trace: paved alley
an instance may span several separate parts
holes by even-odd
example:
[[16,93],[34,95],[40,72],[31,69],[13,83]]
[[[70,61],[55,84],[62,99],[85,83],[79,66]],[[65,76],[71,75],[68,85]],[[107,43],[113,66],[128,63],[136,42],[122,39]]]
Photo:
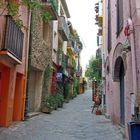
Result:
[[28,120],[23,122],[17,123],[13,125],[6,129],[7,128],[0,128],[0,140],[123,140],[122,136],[116,126],[112,125],[112,123],[102,115],[100,116],[96,116],[95,114],[91,114],[91,104],[92,106],[91,97],[91,92],[90,90],[85,93],[81,95],[78,95],[78,97],[66,104],[63,105],[65,106],[61,109],[56,110],[58,111],[53,111],[52,114],[43,114],[43,113]]

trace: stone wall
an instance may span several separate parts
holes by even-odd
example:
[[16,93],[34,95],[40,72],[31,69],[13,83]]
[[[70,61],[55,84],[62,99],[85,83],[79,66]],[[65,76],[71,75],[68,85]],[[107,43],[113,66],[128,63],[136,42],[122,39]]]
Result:
[[52,58],[52,29],[51,20],[49,23],[45,23],[40,16],[40,14],[38,10],[33,18],[33,33],[32,50],[32,56],[31,65],[35,68],[39,70],[44,71],[45,68],[51,60]]
[[[50,83],[51,79],[50,74],[51,76],[51,70],[49,76],[46,77],[46,70],[48,69],[48,65],[51,69],[52,63],[52,40],[53,28],[52,21],[46,22],[43,21],[40,15],[40,11],[36,11],[33,16],[32,37],[32,47],[31,60],[31,64],[32,70],[30,75],[33,75],[32,79],[36,79],[36,80],[29,82],[31,83],[35,82],[35,86],[34,87],[35,91],[34,92],[30,92],[30,96],[31,96],[35,99],[35,103],[31,102],[32,103],[34,108],[33,111],[36,111],[40,109],[41,102],[42,98],[43,97],[50,92]],[[33,69],[36,74],[34,76],[33,74]],[[29,88],[30,88],[32,87],[30,83]],[[32,90],[31,88],[30,90],[30,91]],[[47,73],[48,75],[48,72]]]

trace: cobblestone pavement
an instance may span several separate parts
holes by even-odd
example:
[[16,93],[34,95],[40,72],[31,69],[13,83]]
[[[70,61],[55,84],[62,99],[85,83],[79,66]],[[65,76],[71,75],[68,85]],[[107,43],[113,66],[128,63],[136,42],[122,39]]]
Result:
[[85,93],[81,95],[78,95],[75,99],[70,101],[70,102],[66,104],[65,103],[63,108],[56,111],[53,111],[52,114],[41,114],[32,118],[27,121],[16,123],[11,126],[8,128],[0,128],[0,140],[123,140],[122,136],[116,126],[112,125],[111,121],[105,118],[103,115],[97,116],[95,114],[91,114],[91,104],[92,106],[91,97],[91,92],[90,90]]

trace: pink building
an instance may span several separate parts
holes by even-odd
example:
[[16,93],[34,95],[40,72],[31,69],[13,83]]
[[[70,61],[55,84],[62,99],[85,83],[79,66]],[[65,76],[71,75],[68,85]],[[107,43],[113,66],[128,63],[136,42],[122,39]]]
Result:
[[[23,5],[19,5],[19,1],[9,1],[3,0],[1,1],[0,2],[0,126],[8,127],[12,122],[17,121],[24,120],[24,111],[25,107],[26,89],[27,72],[28,60],[28,55],[29,37],[29,33],[27,29],[29,29],[30,25],[30,13],[29,8]],[[13,7],[11,6],[15,7],[15,9],[14,14],[10,7]],[[19,21],[24,24],[21,28],[18,21]],[[14,17],[18,15],[17,19]]]
[[106,112],[109,117],[116,123],[121,124],[125,130],[127,136],[127,122],[131,120],[133,115],[136,119],[137,115],[136,114],[140,112],[134,112],[136,106],[140,107],[140,57],[139,59],[140,53],[140,0],[104,0],[104,43],[105,53],[104,51],[105,59],[105,65],[104,63],[105,71],[105,80],[104,82],[105,86],[106,108]]

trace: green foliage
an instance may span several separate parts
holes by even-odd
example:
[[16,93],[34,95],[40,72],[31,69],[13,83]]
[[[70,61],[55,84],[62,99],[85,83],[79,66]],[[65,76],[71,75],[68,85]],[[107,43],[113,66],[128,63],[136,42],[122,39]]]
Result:
[[20,5],[15,2],[10,1],[7,6],[8,10],[8,14],[12,16],[13,16],[17,15],[19,7],[19,6]]
[[80,81],[79,76],[76,80],[76,93],[79,94],[80,90],[80,83],[79,79]]
[[74,60],[72,66],[74,71],[76,71],[76,62]]
[[44,78],[43,89],[44,95],[43,96],[45,96],[47,94],[49,94],[50,90],[49,91],[50,87],[50,82],[49,82],[51,77],[52,69],[51,68],[51,64],[47,64],[49,65],[45,68],[44,74]]
[[90,61],[89,59],[89,64],[86,69],[85,76],[91,79],[94,79],[95,76],[96,79],[98,83],[101,79],[101,75],[102,67],[101,69],[102,65],[102,61],[101,58],[97,59],[93,57],[91,57]]
[[58,94],[56,93],[63,95],[63,89],[62,85],[61,85],[57,83],[56,84],[55,94]]
[[40,13],[41,17],[42,17],[43,21],[48,22],[53,18],[49,15],[50,14],[42,10]]
[[73,97],[74,97],[78,96],[76,95],[79,94],[79,90],[80,86],[79,83],[79,79],[75,77],[74,80],[74,86]]
[[20,19],[16,19],[15,21],[17,26],[20,28],[23,27],[26,29],[27,28],[23,26],[23,21]]
[[48,95],[43,98],[43,102],[48,108],[52,108],[52,98],[50,94]]
[[33,1],[29,3],[29,6],[32,11],[33,11],[37,10],[41,8],[40,3],[36,0],[31,0]]
[[65,86],[66,97],[69,98],[71,97],[71,92],[70,83],[66,83]]
[[44,76],[44,80],[45,86],[48,82],[49,83],[48,81],[50,80],[52,70],[51,69],[51,64],[47,64],[49,65],[45,68]]
[[23,26],[23,22],[19,17],[21,16],[18,14],[19,6],[21,6],[17,3],[13,1],[9,1],[7,6],[8,12],[9,15],[12,16],[15,22],[18,27],[22,27]]
[[57,93],[54,95],[55,101],[58,107],[62,107],[64,100],[64,98],[62,94]]
[[30,8],[30,4],[29,0],[22,0],[21,3],[21,5],[24,5],[28,7],[29,8]]
[[15,21],[15,22],[20,28],[23,27],[24,27],[23,24],[23,22],[20,18],[20,16],[18,12],[19,11],[19,7],[23,5],[24,6],[28,7],[33,13],[34,15],[35,11],[39,10],[40,11],[40,15],[43,21],[44,20],[46,22],[50,21],[52,18],[49,14],[50,13],[46,12],[40,4],[41,3],[36,0],[28,1],[30,0],[22,0],[21,2],[17,2],[10,0],[12,1],[8,1],[7,10],[8,8],[8,14],[12,16]]
[[53,96],[50,94],[48,94],[48,95],[44,97],[43,102],[46,106],[47,104],[48,109],[49,108],[57,109],[57,107],[62,107],[63,105],[64,99],[63,95],[60,94],[58,93]]

